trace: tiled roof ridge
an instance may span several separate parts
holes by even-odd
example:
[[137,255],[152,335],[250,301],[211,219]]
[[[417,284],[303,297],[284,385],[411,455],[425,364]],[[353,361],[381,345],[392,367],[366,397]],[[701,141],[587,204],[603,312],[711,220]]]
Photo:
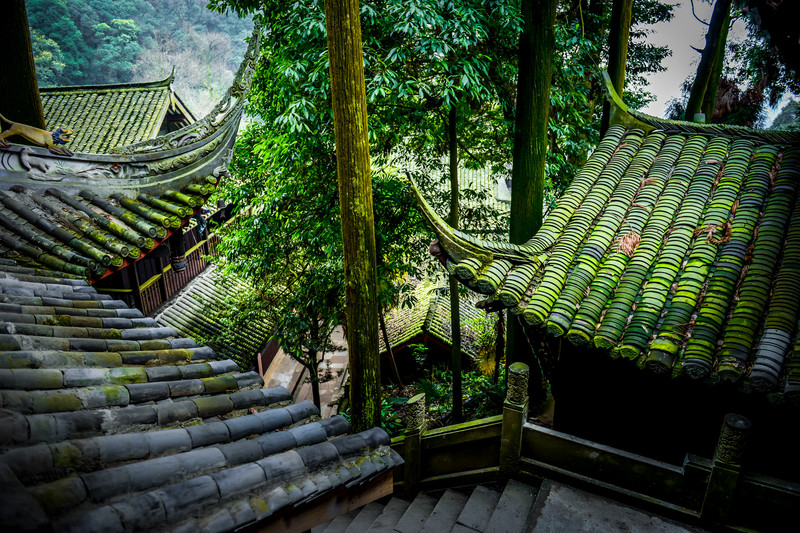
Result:
[[94,92],[117,90],[121,91],[128,90],[142,90],[165,89],[169,90],[171,84],[174,79],[174,71],[164,79],[150,81],[130,82],[111,84],[94,84],[67,86],[39,86],[40,93],[52,94],[78,92],[79,91]]
[[403,462],[390,448],[387,432],[377,428],[349,436],[350,425],[341,415],[322,420],[311,402],[291,403],[291,394],[284,387],[263,388],[263,380],[256,372],[242,372],[232,360],[216,360],[214,352],[190,339],[179,339],[171,328],[153,327],[155,322],[138,311],[98,293],[83,279],[65,279],[0,258],[0,496],[7,503],[0,507],[0,522],[13,530],[51,529],[57,531],[201,530],[213,522],[215,531],[230,531],[266,518],[281,509],[300,504],[336,488],[359,486]]

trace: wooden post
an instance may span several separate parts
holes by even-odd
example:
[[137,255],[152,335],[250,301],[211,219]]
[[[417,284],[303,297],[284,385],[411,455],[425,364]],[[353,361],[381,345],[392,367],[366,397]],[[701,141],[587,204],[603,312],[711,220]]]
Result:
[[735,491],[741,472],[741,466],[751,422],[746,417],[732,413],[725,416],[715,452],[714,461],[701,511],[701,516],[715,524],[722,524],[730,511]]
[[[7,119],[43,129],[45,125],[35,69],[27,15],[24,0],[10,0],[3,4],[4,15],[0,21],[0,41],[3,51],[3,59],[0,80],[0,100],[2,104],[2,113]],[[16,135],[11,141],[22,144],[29,144],[26,140]]]
[[166,275],[164,271],[164,266],[163,257],[158,256],[158,260],[160,276],[157,281],[162,302],[166,302],[168,298],[167,286],[166,281]]
[[421,476],[421,439],[426,427],[426,421],[425,396],[423,392],[411,398],[407,404],[407,422],[404,437],[404,491],[407,496],[415,495]]
[[499,463],[501,477],[508,478],[517,472],[520,459],[522,431],[527,416],[529,368],[526,364],[518,362],[511,364],[508,368],[508,381],[506,398],[504,403]]

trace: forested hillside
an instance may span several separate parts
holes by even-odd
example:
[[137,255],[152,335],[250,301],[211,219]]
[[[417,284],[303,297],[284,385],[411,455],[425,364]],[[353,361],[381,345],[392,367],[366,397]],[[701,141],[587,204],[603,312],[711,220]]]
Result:
[[202,115],[214,105],[228,86],[246,48],[245,38],[252,32],[252,21],[213,13],[206,8],[206,0],[28,0],[26,4],[39,86],[101,84],[156,80],[167,77],[174,66],[176,91],[196,115]]

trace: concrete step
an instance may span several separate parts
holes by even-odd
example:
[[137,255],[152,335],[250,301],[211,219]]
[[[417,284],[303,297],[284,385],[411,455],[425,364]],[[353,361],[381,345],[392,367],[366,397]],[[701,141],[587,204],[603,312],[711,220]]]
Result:
[[419,493],[409,506],[395,526],[394,531],[401,533],[418,533],[426,520],[433,510],[437,502],[436,499],[428,495]]
[[366,533],[391,533],[397,523],[410,505],[410,501],[397,497],[393,497],[385,506],[382,513],[373,521]]
[[527,521],[535,500],[537,489],[526,484],[513,480],[509,480],[496,506],[489,519],[485,533],[522,533],[526,530]]
[[361,509],[345,530],[344,533],[362,533],[369,528],[372,523],[384,510],[384,505],[377,502],[371,502],[361,508]]
[[[457,519],[457,525],[476,531],[482,532],[486,530],[491,515],[497,505],[501,495],[498,491],[482,486],[477,486],[473,491],[463,509]],[[453,528],[454,533],[464,530],[458,527]]]
[[[357,508],[337,517],[330,521],[317,527],[325,526],[321,533],[344,533],[344,532],[350,524],[355,516],[360,512],[361,508]],[[311,533],[318,533],[313,528]]]
[[420,533],[445,533],[450,532],[453,528],[459,515],[463,510],[468,498],[465,494],[448,488],[440,498],[430,515],[424,523]]

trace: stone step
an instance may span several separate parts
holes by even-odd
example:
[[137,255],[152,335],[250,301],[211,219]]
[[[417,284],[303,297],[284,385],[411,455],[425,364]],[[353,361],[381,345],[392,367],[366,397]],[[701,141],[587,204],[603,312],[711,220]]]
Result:
[[397,497],[393,497],[386,505],[383,511],[373,522],[366,533],[391,533],[397,523],[411,504],[410,501]]
[[[337,517],[330,521],[317,527],[325,526],[321,531],[321,533],[344,533],[344,532],[350,524],[354,518],[360,512],[361,508],[357,508]],[[316,533],[318,532],[312,529],[312,533]]]
[[451,531],[455,525],[457,519],[464,508],[468,498],[465,494],[448,488],[436,504],[430,515],[424,523],[420,533],[446,533]]
[[482,532],[486,530],[491,514],[496,507],[500,498],[500,493],[492,489],[479,485],[473,491],[463,509],[457,519],[457,526],[452,529],[454,533],[465,530],[462,528],[468,528],[471,530]]
[[433,510],[437,502],[436,499],[428,495],[419,493],[409,506],[395,526],[394,531],[401,533],[418,533],[426,520]]
[[533,487],[515,480],[509,480],[496,506],[489,519],[485,533],[523,533],[526,528],[528,519],[536,497],[537,489]]
[[384,505],[377,502],[371,502],[361,508],[360,512],[355,517],[344,531],[344,533],[362,533],[369,528],[373,521],[384,511]]

